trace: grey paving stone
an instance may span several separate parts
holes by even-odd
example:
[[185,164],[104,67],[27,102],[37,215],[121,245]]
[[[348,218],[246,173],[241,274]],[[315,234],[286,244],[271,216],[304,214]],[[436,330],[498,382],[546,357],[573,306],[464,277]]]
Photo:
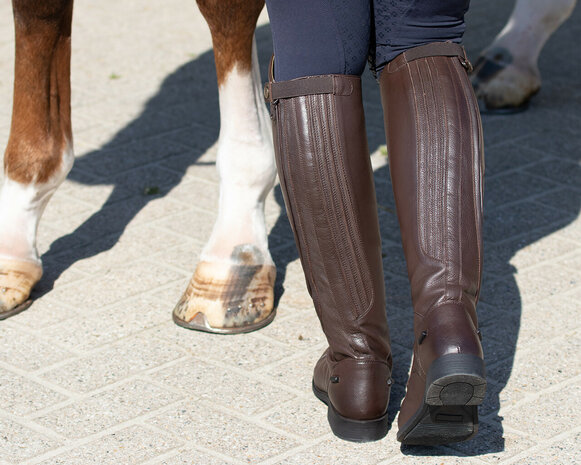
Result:
[[312,447],[296,453],[289,457],[281,459],[277,464],[298,464],[334,465],[361,464],[367,465],[376,464],[384,461],[385,459],[398,453],[399,443],[394,442],[393,431],[384,440],[372,443],[359,444],[355,443],[350,443],[333,438],[327,439]]
[[[490,180],[499,175],[509,172],[514,172],[535,163],[548,156],[542,150],[535,150],[537,144],[531,142],[529,146],[524,146],[523,140],[528,141],[534,137],[532,136],[521,139],[516,143],[510,141],[497,145],[492,149],[488,149],[489,145],[487,139],[487,150],[485,153],[485,187],[484,191],[485,195],[485,201],[488,201],[489,195],[493,193],[490,184]],[[492,154],[488,153],[492,150]]]
[[278,386],[259,379],[251,375],[244,375],[223,367],[214,365],[198,359],[191,358],[173,364],[151,374],[150,378],[171,388],[180,390],[185,397],[195,396],[194,403],[202,400],[207,404],[218,405],[237,413],[251,416],[261,413],[286,400],[295,399],[295,395],[289,390],[285,390],[281,382]]
[[[192,180],[197,179],[201,179],[205,181],[219,182],[219,176],[215,165],[217,148],[215,144],[201,156],[194,150],[189,150],[181,154],[172,156],[160,162],[161,165],[176,172],[181,173]],[[179,132],[174,135],[180,140],[184,136]],[[191,131],[188,130],[186,135],[188,139],[191,138]],[[211,143],[215,143],[216,138],[213,138]]]
[[485,207],[486,211],[506,204],[523,200],[535,195],[538,195],[560,186],[548,180],[542,179],[520,172],[509,172],[495,177],[486,181]]
[[[392,245],[383,245],[383,265],[384,273],[390,273],[397,276],[407,279],[407,269],[402,247],[400,245],[396,246]],[[389,280],[389,276],[387,279]]]
[[54,369],[49,370],[42,373],[42,378],[65,389],[77,393],[86,393],[122,380],[127,377],[147,371],[174,360],[184,357],[184,352],[176,351],[174,346],[160,341],[154,345],[148,340],[139,336],[122,340],[101,350],[93,351],[84,356],[76,358]]
[[180,235],[176,245],[171,244],[172,240],[168,241],[168,247],[160,247],[155,251],[155,244],[152,244],[152,248],[148,253],[148,255],[160,261],[170,264],[171,266],[183,271],[186,278],[180,284],[184,290],[195,270],[203,245],[202,243],[185,237]]
[[[581,408],[578,402],[571,401],[581,394],[581,385],[577,382],[571,383],[555,392],[544,393],[529,402],[523,403],[503,414],[504,422],[511,427],[533,437],[545,440],[577,427]],[[559,421],[549,421],[554,418]]]
[[58,190],[68,197],[72,197],[89,205],[95,206],[92,213],[106,202],[110,200],[111,195],[115,190],[115,196],[121,198],[125,199],[130,197],[130,193],[119,186],[112,186],[103,179],[93,174],[87,174],[74,166],[67,179]]
[[82,446],[73,449],[68,452],[53,456],[39,463],[41,465],[77,465],[81,464],[92,465],[115,465],[119,464],[128,465],[138,464],[154,458],[178,447],[184,443],[180,439],[140,426],[134,426],[109,434]]
[[528,304],[523,305],[523,310],[520,324],[518,345],[519,349],[532,349],[548,340],[558,339],[581,327],[581,323],[578,319],[579,313],[579,304],[573,300],[563,299],[561,295],[556,295],[541,302]]
[[260,417],[264,421],[271,425],[301,437],[307,440],[312,440],[329,434],[329,426],[327,420],[327,406],[313,396],[302,398],[294,398],[285,402],[281,400],[276,406]]
[[69,405],[35,418],[36,422],[68,438],[83,438],[111,427],[153,412],[182,399],[179,395],[142,380],[135,380],[76,401]]
[[571,222],[574,218],[561,211],[548,208],[532,202],[524,201],[517,204],[514,204],[486,212],[484,222],[484,240],[491,242],[498,242],[506,240],[518,235],[525,235],[536,229],[555,222],[554,230],[560,229],[560,225],[564,222]]
[[524,463],[532,465],[574,465],[579,463],[579,458],[578,447],[581,440],[581,433],[577,432],[567,436],[566,438],[559,439],[550,444],[545,445],[542,447],[537,447],[535,452],[527,454],[527,456],[522,459]]
[[[479,415],[482,421],[486,420],[495,431],[502,430],[502,426],[497,425],[493,422],[501,420],[499,413],[500,409],[505,409],[515,404],[525,398],[528,394],[524,390],[517,388],[518,389],[505,388],[506,383],[511,374],[512,365],[510,362],[502,363],[502,369],[497,366],[496,375],[499,379],[496,381],[489,377],[487,379],[487,383],[485,398],[482,404],[478,409]],[[483,438],[488,439],[488,437],[485,433]],[[490,428],[484,431],[492,431]],[[497,433],[496,438],[500,437]],[[488,362],[489,358],[485,360]]]
[[303,351],[309,347],[314,346],[318,346],[326,341],[326,340],[315,311],[304,311],[297,315],[277,318],[276,324],[271,324],[261,331],[260,335],[271,339],[280,343],[286,343],[289,347],[289,351]]
[[498,463],[535,446],[536,442],[520,434],[503,430],[502,425],[500,421],[494,420],[490,422],[479,422],[479,432],[477,436],[471,440],[461,443],[451,444],[449,447],[469,456],[477,456],[479,460],[489,463]]
[[71,349],[84,351],[93,349],[143,331],[170,320],[170,315],[173,304],[161,304],[156,298],[145,295],[139,295],[132,299],[105,309],[97,310],[89,304],[78,306],[82,310],[74,325],[65,322],[48,328],[44,333],[51,339]]
[[256,370],[269,364],[284,359],[288,354],[288,348],[283,344],[277,344],[252,334],[230,335],[223,337],[217,337],[213,334],[189,330],[175,325],[166,316],[166,324],[159,325],[145,332],[143,336],[158,338],[170,343],[201,360],[214,360],[220,363],[248,371]]
[[312,391],[311,384],[313,370],[316,363],[326,348],[326,344],[322,344],[318,351],[314,348],[305,354],[301,354],[270,368],[263,373],[278,382],[305,393],[311,395]]
[[[506,385],[506,389],[533,394],[576,377],[581,373],[581,367],[578,356],[581,344],[581,339],[577,330],[570,330],[562,337],[543,344],[538,344],[536,348],[527,352],[516,351],[513,364],[510,370],[510,378]],[[489,377],[494,380],[503,380],[507,378],[505,364],[491,366],[487,371]]]
[[[156,262],[142,261],[133,263],[124,268],[108,269],[102,274],[100,274],[84,286],[84,293],[72,293],[64,289],[56,289],[52,297],[61,299],[65,303],[73,307],[79,308],[98,309],[115,303],[154,289],[175,280],[182,279],[183,275],[170,268]],[[125,305],[134,308],[135,302],[125,302]]]
[[[569,185],[578,188],[581,186],[581,168],[578,161],[557,159],[549,159],[540,162],[527,169],[527,172],[545,178],[564,185]],[[578,192],[577,197],[578,204],[581,192]]]
[[21,370],[34,371],[68,359],[72,357],[72,353],[53,344],[48,339],[42,339],[36,336],[4,324],[0,328],[0,360]]
[[198,445],[229,456],[248,463],[257,463],[278,453],[283,452],[297,445],[296,441],[284,435],[265,429],[222,412],[213,409],[210,404],[189,402],[169,410],[149,420],[148,423],[165,430],[187,441],[194,441]]
[[[526,149],[533,150],[540,154],[547,156],[556,157],[573,160],[578,159],[581,151],[581,139],[571,134],[556,133],[551,136],[544,134],[530,135],[519,140],[519,145]],[[554,92],[553,96],[558,93]]]
[[130,268],[130,264],[140,261],[157,253],[161,253],[170,248],[184,244],[183,236],[157,227],[145,223],[129,227],[122,232],[117,240],[112,240],[108,238],[98,239],[90,246],[96,251],[92,254],[84,250],[72,249],[67,252],[60,253],[54,260],[63,264],[74,264],[74,269],[83,272],[84,276],[107,273],[114,269]]
[[189,210],[193,207],[212,213],[218,212],[219,196],[219,185],[213,182],[200,179],[188,178],[172,189],[171,196],[172,200],[180,202],[182,209],[187,208]]
[[[284,292],[280,299],[277,311],[282,315],[286,310],[290,313],[297,309],[315,312],[312,299],[308,293],[306,285],[303,276],[293,272],[287,268],[286,274],[289,278],[284,280]],[[295,265],[300,262],[297,261],[290,264],[289,267],[294,264]]]
[[[76,309],[66,306],[53,299],[50,294],[46,294],[35,300],[34,304],[25,311],[15,316],[11,319],[11,323],[16,327],[29,331],[41,331],[50,326],[59,324],[65,321],[73,319],[79,315]],[[58,285],[64,285],[59,277]],[[76,273],[79,278],[86,276]]]
[[554,264],[537,267],[525,270],[515,276],[517,283],[522,290],[521,294],[523,302],[531,302],[538,301],[551,296],[562,294],[577,288],[581,285],[581,268],[575,269],[565,269],[557,260]]
[[504,242],[498,245],[491,244],[486,246],[485,251],[485,270],[495,276],[517,273],[529,267],[540,263],[553,261],[561,256],[577,250],[578,245],[568,240],[564,240],[555,235],[546,235],[538,234],[542,237],[535,241],[531,241],[527,238],[520,237],[520,238]]
[[52,438],[50,438],[34,430],[13,421],[0,417],[0,456],[12,463],[18,463],[46,452],[59,446],[60,442]]
[[222,456],[218,457],[211,455],[208,453],[197,450],[185,449],[184,450],[180,449],[178,453],[169,458],[167,458],[154,463],[162,465],[210,465],[237,464],[244,463],[246,462],[241,462],[232,458]]
[[214,212],[211,213],[200,210],[192,210],[184,211],[180,209],[169,214],[164,218],[158,221],[155,225],[169,231],[176,230],[188,237],[192,238],[209,238],[211,234],[216,216]]
[[4,369],[0,368],[0,409],[13,415],[22,417],[53,405],[66,401],[68,397],[45,386],[14,373]]

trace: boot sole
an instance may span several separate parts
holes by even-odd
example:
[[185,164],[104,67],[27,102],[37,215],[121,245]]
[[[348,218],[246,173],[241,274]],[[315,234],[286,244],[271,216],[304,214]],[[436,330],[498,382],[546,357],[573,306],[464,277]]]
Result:
[[316,397],[328,406],[328,411],[327,415],[329,424],[333,433],[341,439],[353,442],[369,442],[379,440],[386,436],[389,428],[388,416],[387,412],[382,416],[378,418],[370,420],[356,420],[347,418],[339,414],[332,405],[330,401],[327,393],[318,389],[313,382],[311,386]]
[[402,426],[397,435],[397,439],[405,445],[438,445],[464,441],[473,437],[478,432],[478,415],[477,406],[482,403],[486,389],[485,368],[483,360],[476,356],[465,354],[449,354],[436,359],[429,368],[427,376],[423,404],[406,424]]

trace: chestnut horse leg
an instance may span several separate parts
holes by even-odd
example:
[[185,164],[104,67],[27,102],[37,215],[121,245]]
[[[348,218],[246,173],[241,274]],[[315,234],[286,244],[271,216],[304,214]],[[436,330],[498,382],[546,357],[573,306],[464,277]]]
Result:
[[523,109],[534,94],[540,89],[541,78],[537,63],[540,52],[548,39],[573,12],[577,0],[517,0],[511,16],[505,27],[494,40],[481,54],[475,65],[472,81],[478,98],[489,110],[502,109],[506,111]]
[[39,221],[47,202],[71,169],[73,162],[73,154],[70,115],[70,41],[73,0],[13,0],[16,47],[14,93],[11,130],[4,158],[4,181],[0,194],[0,320],[26,308],[30,291],[42,274],[41,262],[36,249],[36,234]]
[[273,295],[275,268],[268,250],[264,211],[265,198],[273,186],[276,174],[270,128],[270,120],[263,100],[254,35],[257,20],[265,0],[196,0],[211,30],[217,73],[221,121],[217,165],[221,180],[219,210],[212,234],[202,253],[201,259],[187,289],[174,310],[174,321],[183,327],[218,333],[234,333],[255,330],[269,323],[274,316]]

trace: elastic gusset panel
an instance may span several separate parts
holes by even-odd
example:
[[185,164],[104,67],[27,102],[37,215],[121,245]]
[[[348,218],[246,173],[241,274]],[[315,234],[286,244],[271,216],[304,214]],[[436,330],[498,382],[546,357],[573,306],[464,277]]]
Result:
[[[337,299],[337,305],[351,313],[353,320],[361,317],[369,308],[374,297],[372,286],[373,281],[369,271],[359,222],[356,216],[356,206],[345,158],[354,155],[345,153],[345,143],[336,112],[335,99],[340,98],[331,94],[321,94],[281,100],[277,103],[277,143],[280,148],[280,160],[281,182],[287,198],[288,212],[296,238],[307,280],[311,284],[314,298],[321,293],[326,294],[326,298]],[[330,316],[322,316],[323,323]]]
[[[471,89],[467,85],[465,71],[455,59],[430,57],[409,63],[410,80],[415,96],[414,100],[417,141],[417,172],[418,194],[417,200],[418,232],[422,252],[427,256],[447,264],[449,269],[454,269],[455,273],[447,272],[449,298],[461,299],[461,293],[466,283],[479,283],[479,268],[481,240],[480,236],[481,208],[481,155],[480,125]],[[469,292],[473,289],[464,289]]]
[[350,154],[345,153],[345,146],[341,133],[336,129],[340,127],[335,110],[335,97],[327,94],[307,97],[311,100],[311,119],[315,127],[321,128],[320,138],[312,138],[315,143],[313,152],[317,155],[314,161],[318,174],[319,182],[323,194],[326,225],[326,231],[321,231],[327,235],[336,254],[338,268],[328,270],[329,274],[340,274],[334,281],[348,291],[355,318],[362,316],[368,308],[373,297],[368,267],[364,265],[366,260],[359,223],[355,215],[356,207],[353,197],[350,179],[346,172],[345,160]]
[[429,67],[420,66],[413,61],[409,66],[410,80],[416,97],[415,102],[415,113],[417,141],[417,177],[418,189],[417,206],[420,241],[424,254],[437,260],[444,260],[446,248],[445,238],[447,193],[447,155],[448,143],[445,101],[435,91],[434,86],[441,84],[435,82],[434,70]]

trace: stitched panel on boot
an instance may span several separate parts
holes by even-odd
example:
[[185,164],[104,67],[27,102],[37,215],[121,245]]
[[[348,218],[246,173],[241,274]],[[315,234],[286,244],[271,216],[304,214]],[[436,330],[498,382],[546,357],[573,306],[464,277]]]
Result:
[[437,88],[441,83],[435,82],[432,67],[421,67],[416,63],[411,63],[409,67],[415,98],[417,120],[416,120],[418,139],[418,164],[417,169],[418,211],[419,238],[424,254],[438,260],[443,260],[445,256],[445,243],[446,193],[444,189],[446,182],[447,130],[445,103],[439,94]]
[[321,138],[312,138],[317,145],[314,149],[315,153],[320,154],[317,160],[322,192],[329,193],[324,196],[326,216],[334,250],[337,256],[339,269],[328,269],[329,274],[340,274],[339,279],[331,281],[339,283],[344,287],[335,291],[340,295],[347,291],[350,298],[350,307],[354,312],[354,318],[362,316],[367,310],[373,297],[368,267],[364,263],[366,259],[362,245],[362,237],[358,223],[355,218],[354,212],[356,207],[351,191],[352,187],[345,172],[345,157],[351,155],[345,153],[341,134],[335,131],[339,126],[335,112],[334,95],[318,95],[309,97],[313,102],[318,101],[320,105],[312,104],[313,109],[318,106],[323,111],[314,111],[311,115],[315,127],[320,128]]

